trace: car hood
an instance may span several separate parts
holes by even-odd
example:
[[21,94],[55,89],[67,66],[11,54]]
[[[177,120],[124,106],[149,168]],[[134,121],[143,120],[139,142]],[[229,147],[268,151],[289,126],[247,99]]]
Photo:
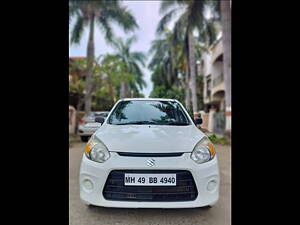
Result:
[[195,146],[205,135],[197,128],[193,125],[187,126],[143,125],[117,125],[103,124],[103,126],[96,131],[95,136],[101,140],[107,147],[109,151],[122,152],[157,153],[184,152],[191,152]]

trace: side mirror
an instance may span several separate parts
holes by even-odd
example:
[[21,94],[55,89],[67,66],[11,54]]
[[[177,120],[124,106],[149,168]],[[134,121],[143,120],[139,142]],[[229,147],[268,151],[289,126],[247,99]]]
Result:
[[95,122],[103,124],[105,120],[106,119],[100,116],[99,117],[95,117]]
[[202,118],[198,118],[194,119],[194,121],[195,125],[201,125],[203,121],[202,122]]

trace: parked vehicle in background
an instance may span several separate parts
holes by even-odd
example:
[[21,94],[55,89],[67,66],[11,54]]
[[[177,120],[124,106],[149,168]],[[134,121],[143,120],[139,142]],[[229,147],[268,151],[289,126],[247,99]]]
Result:
[[96,123],[95,120],[95,118],[100,116],[104,118],[106,118],[110,112],[104,111],[101,112],[91,112],[87,115],[86,115],[79,121],[78,132],[79,136],[80,134],[81,139],[83,142],[87,142],[92,135],[101,125],[100,123]]

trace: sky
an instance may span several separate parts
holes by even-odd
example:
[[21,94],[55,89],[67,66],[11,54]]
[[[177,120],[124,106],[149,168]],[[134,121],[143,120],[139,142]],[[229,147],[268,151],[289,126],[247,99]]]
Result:
[[[156,27],[161,17],[159,13],[160,1],[126,1],[122,2],[131,12],[134,15],[139,26],[139,29],[137,29],[133,32],[128,33],[124,33],[121,28],[113,24],[113,28],[115,36],[123,38],[128,38],[136,34],[137,40],[132,46],[132,51],[142,51],[147,53],[150,47],[151,41],[155,39],[155,33]],[[94,38],[95,42],[95,55],[97,58],[100,54],[113,53],[114,50],[105,42],[102,34],[100,33],[99,29],[96,29]],[[88,36],[88,32],[89,31],[85,30],[80,44],[76,46],[72,45],[69,46],[69,56],[86,56],[87,42]],[[147,68],[143,68],[144,74],[144,80],[146,81],[147,87],[142,90],[143,94],[148,98],[153,86],[151,79],[151,72]]]

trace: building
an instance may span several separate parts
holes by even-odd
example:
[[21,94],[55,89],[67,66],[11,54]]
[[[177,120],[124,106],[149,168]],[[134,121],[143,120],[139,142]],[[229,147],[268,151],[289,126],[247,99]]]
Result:
[[200,62],[201,73],[204,75],[204,86],[203,90],[204,106],[204,110],[201,114],[203,119],[203,127],[214,133],[221,134],[225,134],[225,86],[223,68],[223,53],[222,38],[219,38],[208,50],[208,51],[204,53]]

